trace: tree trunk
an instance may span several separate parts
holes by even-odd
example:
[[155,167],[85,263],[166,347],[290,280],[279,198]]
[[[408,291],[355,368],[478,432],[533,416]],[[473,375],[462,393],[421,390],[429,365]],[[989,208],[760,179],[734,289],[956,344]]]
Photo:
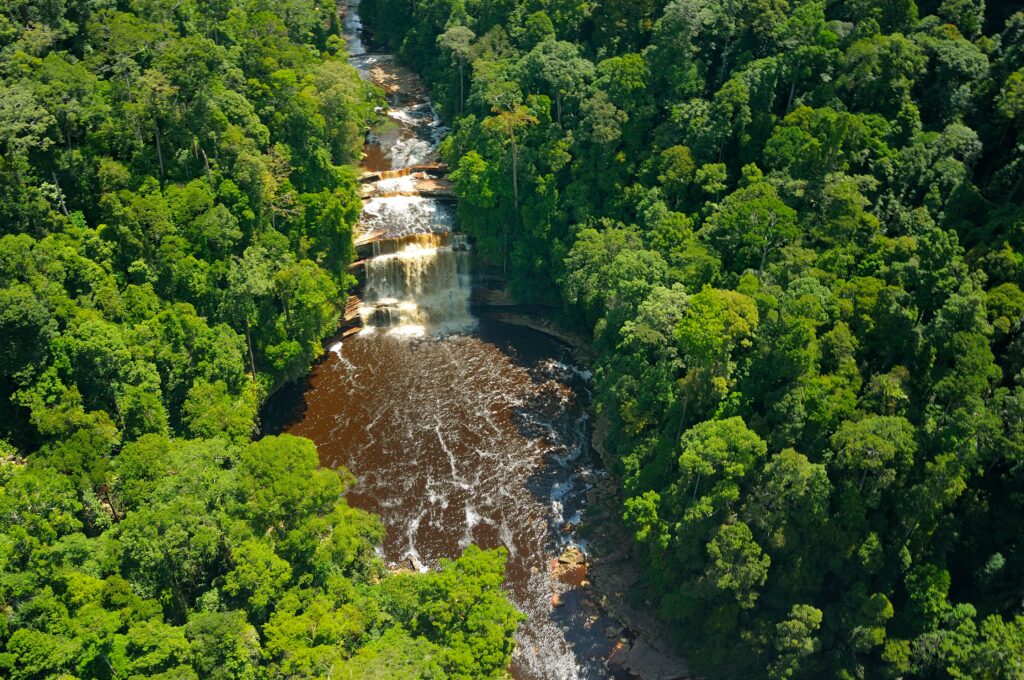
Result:
[[459,109],[461,115],[463,111],[465,97],[464,94],[464,59],[460,57],[459,62],[460,84],[460,92]]
[[121,513],[118,510],[115,500],[111,497],[109,485],[104,485],[103,490],[103,496],[109,506],[115,522],[120,522],[123,517]]
[[726,41],[722,53],[720,66],[716,86],[720,88],[723,83],[727,67],[729,53],[732,48],[732,36],[730,35]]
[[67,209],[63,193],[59,183],[55,170],[52,174],[53,181],[56,187],[59,204],[61,210],[64,216],[68,218],[69,214]]
[[519,205],[518,176],[518,153],[517,144],[513,133],[511,137],[511,144],[513,165],[512,172],[514,203],[515,213],[518,217]]
[[786,110],[787,114],[791,110],[794,96],[795,92],[795,88],[798,75],[797,71],[795,70],[792,78]]
[[[514,215],[514,220],[518,225],[519,213],[518,167],[518,149],[513,133],[512,140],[513,172]],[[508,229],[506,225],[505,232],[503,262],[503,273],[507,276],[508,248]]]
[[161,177],[161,181],[163,180],[165,173],[165,169],[162,151],[161,137],[158,123],[154,118],[155,139]]
[[213,184],[210,167],[209,161],[205,149],[201,149],[201,152],[204,163],[205,171],[209,185],[213,189]]
[[246,336],[250,367],[252,377],[255,381],[256,375],[253,347],[250,326],[246,315],[244,322],[244,327]]

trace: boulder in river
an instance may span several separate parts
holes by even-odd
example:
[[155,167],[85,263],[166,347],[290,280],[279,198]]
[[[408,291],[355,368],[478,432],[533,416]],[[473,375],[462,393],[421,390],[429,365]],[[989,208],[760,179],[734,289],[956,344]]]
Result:
[[558,563],[564,565],[581,565],[586,563],[586,558],[582,551],[577,546],[569,546],[558,558]]

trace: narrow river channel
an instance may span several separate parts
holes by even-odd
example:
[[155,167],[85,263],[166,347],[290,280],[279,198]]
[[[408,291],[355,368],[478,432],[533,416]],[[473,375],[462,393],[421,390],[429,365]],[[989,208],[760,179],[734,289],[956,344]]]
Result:
[[[610,677],[604,662],[614,641],[607,635],[613,624],[584,603],[593,596],[584,580],[552,576],[552,562],[576,540],[575,532],[595,472],[590,467],[587,374],[574,366],[567,349],[538,332],[473,317],[470,306],[472,253],[458,232],[450,199],[435,196],[438,181],[410,168],[431,163],[445,130],[434,114],[423,87],[389,55],[368,52],[362,35],[357,2],[352,2],[344,22],[352,64],[367,78],[390,87],[388,121],[368,136],[363,171],[374,176],[365,188],[366,201],[357,236],[362,263],[362,331],[331,344],[329,355],[304,382],[275,396],[264,415],[266,431],[287,431],[314,440],[324,466],[346,466],[359,480],[348,497],[353,505],[380,514],[387,529],[382,556],[388,563],[428,570],[472,543],[488,548],[503,546],[509,551],[506,586],[514,605],[528,617],[519,630],[511,671],[519,680]],[[551,605],[556,592],[562,606]]]

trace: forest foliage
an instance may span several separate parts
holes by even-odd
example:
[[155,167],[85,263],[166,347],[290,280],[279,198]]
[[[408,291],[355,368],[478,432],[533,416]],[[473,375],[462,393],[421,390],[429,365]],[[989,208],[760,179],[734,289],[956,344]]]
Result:
[[321,340],[335,331],[351,280],[352,229],[361,208],[354,167],[382,96],[347,64],[334,5],[302,0],[16,0],[0,3],[0,676],[15,679],[69,678],[504,677],[519,616],[502,593],[504,554],[473,549],[429,574],[390,575],[377,553],[384,531],[378,518],[346,505],[351,474],[319,468],[315,447],[307,440],[282,435],[252,442],[259,404],[282,382],[301,376],[323,351]]
[[452,0],[364,0],[362,12],[377,37],[424,74],[454,130],[443,146],[460,197],[460,222],[487,258],[506,269],[519,298],[561,305],[595,333],[597,407],[607,426],[608,464],[622,481],[623,517],[645,576],[636,601],[650,601],[693,668],[714,678],[1021,678],[1024,671],[1024,360],[1024,12],[1008,0]]

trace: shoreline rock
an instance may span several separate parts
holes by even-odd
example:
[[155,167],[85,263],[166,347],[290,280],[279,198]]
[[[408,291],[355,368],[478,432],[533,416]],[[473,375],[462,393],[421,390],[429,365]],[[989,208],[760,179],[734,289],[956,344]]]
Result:
[[577,361],[586,365],[593,363],[588,341],[585,336],[577,332],[566,328],[553,319],[540,316],[534,313],[529,314],[519,311],[520,306],[514,305],[498,305],[496,309],[479,309],[475,312],[479,316],[511,325],[528,328],[553,338],[571,348]]

